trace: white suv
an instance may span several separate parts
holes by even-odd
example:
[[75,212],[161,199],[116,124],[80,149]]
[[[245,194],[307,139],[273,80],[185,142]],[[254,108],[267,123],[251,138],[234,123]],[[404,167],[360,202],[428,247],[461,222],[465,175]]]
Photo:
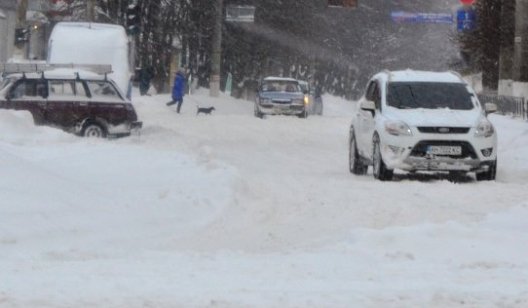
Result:
[[407,70],[405,71],[381,72],[372,77],[368,84],[366,93],[360,100],[350,128],[349,139],[349,171],[357,175],[366,174],[369,165],[373,165],[374,177],[383,181],[392,179],[394,169],[406,171],[448,171],[455,174],[475,172],[477,180],[494,180],[497,166],[497,136],[493,126],[486,116],[498,108],[493,104],[481,105],[474,91],[458,74],[450,72],[428,72]]

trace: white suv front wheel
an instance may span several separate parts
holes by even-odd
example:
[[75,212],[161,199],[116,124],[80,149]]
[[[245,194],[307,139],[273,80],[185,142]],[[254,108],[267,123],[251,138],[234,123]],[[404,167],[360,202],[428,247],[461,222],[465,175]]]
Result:
[[489,167],[487,171],[479,173],[476,173],[476,177],[477,181],[494,181],[496,177],[496,174],[497,160],[496,160],[489,164]]
[[393,170],[387,168],[384,162],[381,154],[379,136],[375,135],[373,142],[373,174],[375,178],[381,181],[388,181],[392,180],[393,174]]

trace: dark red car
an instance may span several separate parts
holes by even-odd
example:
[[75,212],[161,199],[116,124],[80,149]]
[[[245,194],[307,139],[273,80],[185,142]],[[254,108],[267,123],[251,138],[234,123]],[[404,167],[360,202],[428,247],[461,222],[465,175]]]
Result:
[[16,73],[6,75],[3,79],[0,89],[0,109],[27,110],[32,114],[36,124],[57,127],[69,132],[82,136],[100,137],[129,135],[142,127],[142,123],[138,122],[138,118],[133,106],[120,91],[113,81],[109,79],[104,75],[92,72],[66,68],[62,68],[42,72]]

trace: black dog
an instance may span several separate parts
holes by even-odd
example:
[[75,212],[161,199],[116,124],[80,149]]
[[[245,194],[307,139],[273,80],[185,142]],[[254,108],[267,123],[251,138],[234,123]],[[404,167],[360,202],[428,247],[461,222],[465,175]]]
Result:
[[199,113],[209,114],[209,115],[211,114],[214,109],[215,111],[215,107],[197,107],[197,111],[196,115],[201,114]]

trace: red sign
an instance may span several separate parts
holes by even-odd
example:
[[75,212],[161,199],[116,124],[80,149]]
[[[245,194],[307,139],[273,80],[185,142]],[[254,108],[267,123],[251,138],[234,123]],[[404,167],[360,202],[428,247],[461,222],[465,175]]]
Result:
[[471,5],[476,1],[474,0],[460,0],[460,2],[464,5]]

